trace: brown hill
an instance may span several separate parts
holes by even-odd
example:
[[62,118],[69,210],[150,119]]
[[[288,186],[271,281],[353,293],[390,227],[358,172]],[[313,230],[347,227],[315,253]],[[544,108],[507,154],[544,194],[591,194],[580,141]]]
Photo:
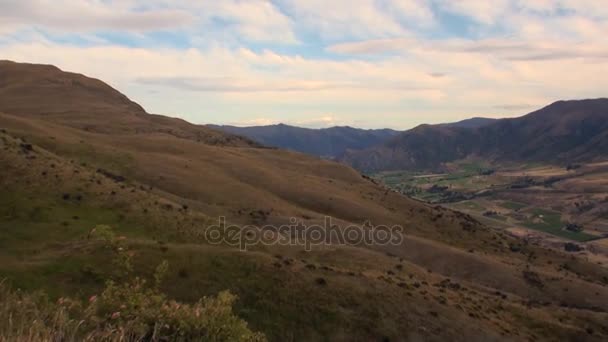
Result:
[[[167,258],[172,269],[166,291],[173,297],[187,302],[228,288],[242,298],[236,312],[273,340],[404,340],[539,339],[601,339],[608,336],[608,328],[604,325],[608,308],[608,272],[599,265],[519,241],[484,226],[464,214],[419,203],[382,188],[349,167],[294,152],[263,148],[247,140],[175,119],[151,115],[102,82],[49,67],[2,62],[0,75],[7,75],[0,92],[0,276],[27,290],[44,288],[56,297],[75,294],[86,298],[103,286],[103,278],[113,270],[104,250],[86,238],[94,225],[109,224],[126,238],[143,277],[152,277],[153,266]],[[339,228],[369,220],[376,224],[404,226],[406,239],[399,245],[361,244],[350,246],[330,244],[305,252],[300,246],[258,245],[243,253],[233,246],[209,244],[202,232],[222,215],[235,224],[284,224],[294,217],[308,224],[320,224],[328,215]]]
[[64,72],[54,66],[16,63],[8,61],[0,61],[0,111],[24,117],[34,118],[90,132],[115,134],[140,133],[164,133],[180,138],[211,144],[242,146],[258,146],[258,144],[239,136],[219,133],[204,126],[193,125],[179,119],[147,114],[142,107],[128,99],[127,97],[103,82],[74,73]]
[[[391,193],[385,195],[385,190],[360,176],[358,172],[342,165],[297,153],[263,148],[247,139],[188,123],[182,120],[147,113],[139,106],[103,82],[77,74],[63,72],[54,67],[3,62],[0,66],[0,73],[13,82],[4,82],[0,88],[0,109],[3,126],[27,137],[37,144],[71,158],[78,158],[97,168],[108,169],[127,178],[145,182],[155,188],[191,201],[206,212],[216,215],[227,215],[238,221],[248,220],[250,211],[262,210],[271,212],[271,217],[283,218],[309,216],[319,218],[328,215],[359,223],[367,219],[400,222],[407,217],[388,209],[393,205],[406,205],[417,209],[420,204]],[[385,197],[391,198],[396,203],[382,203]]]
[[342,160],[358,169],[370,172],[388,170],[439,170],[444,163],[468,157],[477,157],[496,162],[512,161],[525,162],[535,161],[567,164],[573,162],[591,161],[608,155],[608,99],[597,99],[593,100],[560,101],[522,117],[510,119],[503,119],[472,128],[444,125],[423,125],[403,133],[381,145],[362,151],[353,151],[345,156]]

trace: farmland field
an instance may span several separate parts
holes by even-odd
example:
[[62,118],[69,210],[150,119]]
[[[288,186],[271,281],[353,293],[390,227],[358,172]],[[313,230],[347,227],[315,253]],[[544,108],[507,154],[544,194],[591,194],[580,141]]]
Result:
[[[394,190],[419,200],[440,205],[469,214],[483,222],[500,229],[520,227],[556,238],[579,242],[591,241],[608,237],[608,184],[608,163],[598,163],[578,165],[575,169],[552,165],[531,164],[523,165],[494,165],[481,161],[472,161],[468,160],[445,165],[448,172],[436,173],[417,173],[404,171],[380,173],[373,176],[378,180]],[[568,225],[577,229],[565,229]]]

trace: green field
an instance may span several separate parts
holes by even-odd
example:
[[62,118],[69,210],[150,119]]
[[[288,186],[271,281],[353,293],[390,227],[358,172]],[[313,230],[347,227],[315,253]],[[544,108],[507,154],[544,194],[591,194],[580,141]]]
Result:
[[475,192],[489,187],[493,185],[492,179],[488,177],[479,174],[488,168],[488,164],[484,162],[474,162],[468,161],[458,163],[453,166],[456,169],[450,173],[444,174],[433,174],[421,172],[398,171],[384,172],[379,173],[371,176],[388,186],[414,198],[432,203],[440,203],[446,201],[444,193],[429,190],[432,186],[447,187],[448,192],[454,191],[461,192]]
[[528,205],[523,203],[511,201],[505,201],[501,203],[501,206],[508,209],[515,210],[515,211],[520,210],[528,206]]
[[565,223],[561,221],[561,214],[557,212],[544,209],[535,208],[531,210],[531,214],[533,215],[534,221],[528,221],[523,223],[524,226],[528,228],[544,232],[557,236],[581,242],[588,241],[595,239],[595,236],[581,232],[572,232],[564,229]]
[[[595,236],[582,232],[572,232],[564,229],[565,223],[561,221],[561,213],[544,209],[535,208],[527,209],[530,205],[519,201],[506,199],[493,195],[483,197],[484,201],[496,202],[496,207],[505,208],[497,213],[486,217],[481,215],[488,209],[476,199],[477,193],[482,190],[489,190],[493,192],[498,188],[509,189],[509,182],[518,182],[514,179],[493,174],[482,174],[491,167],[488,163],[467,161],[465,162],[458,162],[451,165],[452,172],[445,174],[434,174],[403,171],[387,172],[377,174],[373,176],[386,185],[410,197],[430,203],[450,203],[449,207],[467,212],[477,216],[490,224],[494,222],[496,227],[502,227],[509,222],[521,225],[528,228],[579,242],[593,240]],[[522,165],[523,169],[542,166],[540,164]],[[473,196],[472,200],[458,201],[464,194],[465,198]]]
[[485,210],[486,208],[477,202],[473,201],[462,201],[464,202],[459,202],[453,205],[455,208],[465,210],[471,210],[478,211],[480,212]]

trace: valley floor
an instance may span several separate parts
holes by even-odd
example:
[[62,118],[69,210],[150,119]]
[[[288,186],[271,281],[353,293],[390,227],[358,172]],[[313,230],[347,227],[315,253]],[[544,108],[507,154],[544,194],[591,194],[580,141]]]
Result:
[[424,202],[441,205],[447,208],[467,213],[489,226],[505,231],[519,238],[536,241],[545,246],[575,253],[582,257],[593,259],[600,264],[608,266],[608,162],[600,162],[570,165],[566,167],[536,164],[523,164],[493,165],[485,162],[468,160],[446,165],[449,172],[438,174],[421,174],[409,172],[385,172],[374,175],[375,178],[394,190]]

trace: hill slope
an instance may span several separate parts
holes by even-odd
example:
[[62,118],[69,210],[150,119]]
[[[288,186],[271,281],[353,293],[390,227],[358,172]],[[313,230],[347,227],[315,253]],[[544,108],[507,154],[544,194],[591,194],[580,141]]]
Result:
[[348,150],[359,150],[380,144],[399,132],[388,129],[367,130],[348,127],[335,127],[320,129],[310,129],[281,124],[276,125],[251,127],[219,126],[210,126],[210,127],[223,131],[248,137],[264,145],[282,148],[305,153],[322,157],[333,158],[342,156]]
[[471,156],[478,157],[492,161],[547,161],[567,164],[572,162],[589,161],[595,158],[608,155],[608,99],[594,99],[596,100],[559,101],[537,111],[519,118],[503,119],[477,127],[470,128],[457,125],[423,125],[402,133],[383,144],[363,151],[352,151],[342,160],[360,170],[373,171],[406,169],[417,170],[438,170],[445,163]]
[[[11,75],[13,81],[1,83],[0,98],[0,277],[25,290],[45,289],[55,298],[67,295],[85,298],[98,292],[113,269],[103,248],[88,238],[93,227],[100,224],[111,225],[134,253],[134,263],[141,276],[151,280],[154,268],[164,258],[172,266],[164,289],[171,297],[187,302],[228,288],[241,298],[235,310],[257,331],[262,331],[272,340],[412,340],[530,339],[534,338],[603,340],[608,334],[605,324],[608,307],[608,271],[599,265],[529,244],[491,230],[462,213],[425,205],[384,189],[347,166],[294,152],[262,148],[246,139],[174,119],[150,115],[102,82],[49,67],[2,62],[0,75]],[[216,224],[220,215],[232,224],[275,225],[288,223],[293,217],[307,224],[322,224],[328,215],[339,230],[371,220],[374,224],[402,225],[406,234],[399,244],[331,243],[305,251],[302,245],[255,244],[245,252],[228,243],[214,244],[208,240],[204,229]]]
[[180,138],[214,144],[236,146],[258,146],[258,144],[238,136],[221,133],[203,126],[193,125],[179,119],[147,114],[143,108],[100,80],[89,78],[79,74],[64,72],[54,66],[16,63],[8,61],[0,61],[0,111],[23,117],[38,119],[94,133],[131,134],[164,133]]

